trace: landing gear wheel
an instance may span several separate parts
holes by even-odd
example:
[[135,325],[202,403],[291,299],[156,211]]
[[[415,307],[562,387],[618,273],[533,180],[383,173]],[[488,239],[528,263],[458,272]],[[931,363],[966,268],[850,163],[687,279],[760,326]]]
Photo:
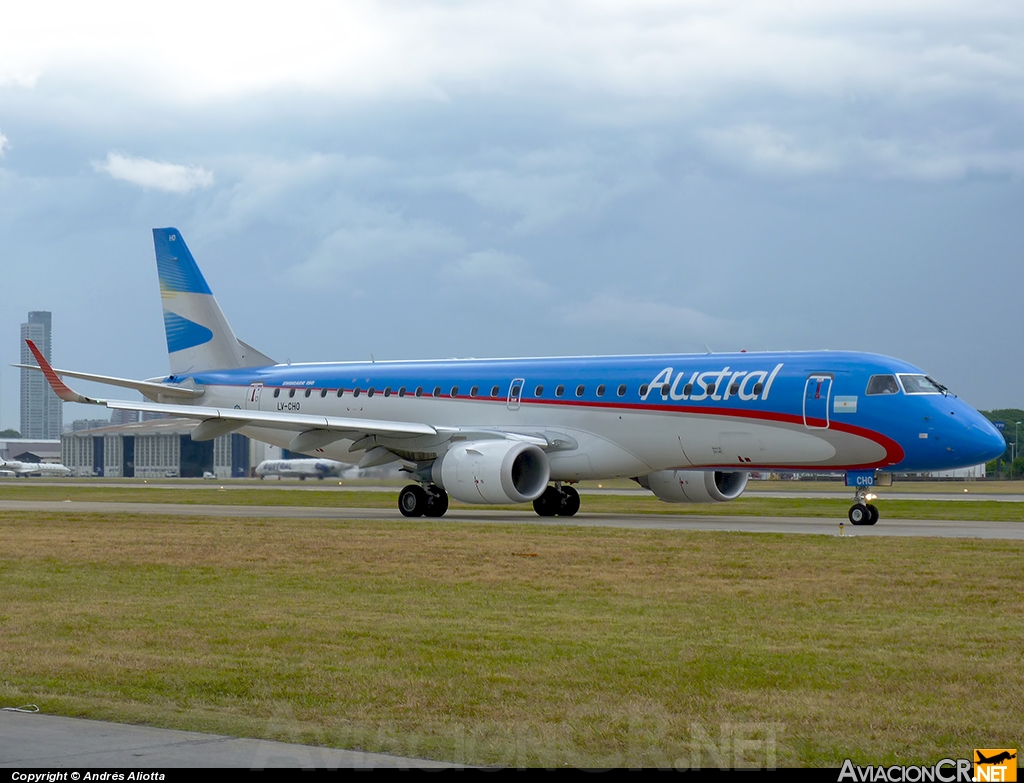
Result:
[[878,508],[872,504],[868,504],[866,507],[869,513],[869,518],[866,524],[869,525],[874,525],[878,522],[880,515]]
[[869,507],[861,503],[857,503],[851,507],[848,513],[849,521],[854,525],[867,525],[872,524],[870,521],[871,515]]
[[449,506],[449,498],[446,491],[435,485],[431,485],[427,490],[427,501],[424,516],[434,518],[441,517],[445,514]]
[[561,488],[561,508],[557,511],[558,515],[569,517],[574,516],[578,511],[580,507],[580,498],[578,493],[572,486],[565,486]]
[[403,516],[408,517],[417,517],[421,516],[426,512],[428,504],[428,499],[427,492],[420,485],[408,485],[401,490],[398,500],[399,509]]
[[558,514],[562,503],[562,497],[558,490],[552,486],[548,486],[540,496],[533,501],[533,506],[536,513],[542,517],[551,517]]

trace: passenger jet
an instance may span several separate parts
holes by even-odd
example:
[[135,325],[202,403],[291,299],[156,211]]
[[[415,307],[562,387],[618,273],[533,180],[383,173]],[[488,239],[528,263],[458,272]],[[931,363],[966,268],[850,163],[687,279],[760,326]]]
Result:
[[325,459],[281,459],[279,460],[264,460],[255,468],[255,475],[263,479],[267,476],[276,476],[280,478],[298,478],[304,481],[307,477],[316,478],[322,480],[329,477],[340,477],[343,471],[350,466],[337,461]]
[[[573,516],[581,505],[572,483],[629,476],[664,501],[682,503],[729,501],[743,493],[750,471],[845,472],[856,494],[848,515],[853,524],[874,524],[879,517],[869,492],[878,473],[930,471],[978,465],[1005,452],[1005,440],[985,418],[914,365],[878,354],[833,351],[281,364],[236,338],[177,228],[153,229],[170,371],[165,377],[143,381],[52,369],[34,343],[28,346],[60,399],[196,419],[193,440],[207,440],[235,431],[292,451],[370,466],[399,461],[412,482],[399,492],[398,507],[404,516],[442,517],[451,497],[466,503],[529,503],[540,516]],[[60,378],[66,376],[138,390],[152,402],[93,399],[73,391]]]
[[11,461],[0,459],[0,475],[7,475],[20,477],[39,476],[67,476],[71,475],[71,470],[62,464],[54,463]]

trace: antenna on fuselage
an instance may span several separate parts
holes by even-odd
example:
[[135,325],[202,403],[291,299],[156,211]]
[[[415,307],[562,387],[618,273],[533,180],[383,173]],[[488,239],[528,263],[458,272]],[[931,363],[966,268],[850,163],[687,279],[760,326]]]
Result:
[[714,352],[706,343],[705,346],[708,355],[709,354],[710,355],[714,353]]

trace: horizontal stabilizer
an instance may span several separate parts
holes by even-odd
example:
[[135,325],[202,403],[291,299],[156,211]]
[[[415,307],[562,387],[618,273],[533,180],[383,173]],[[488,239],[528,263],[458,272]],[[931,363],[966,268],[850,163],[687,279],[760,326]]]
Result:
[[[178,386],[174,386],[151,381],[142,381],[52,368],[54,373],[60,377],[68,377],[100,383],[125,388],[133,389],[154,400],[159,396],[189,399],[201,397],[204,391]],[[24,369],[43,371],[41,367],[36,365],[14,364],[13,367]]]

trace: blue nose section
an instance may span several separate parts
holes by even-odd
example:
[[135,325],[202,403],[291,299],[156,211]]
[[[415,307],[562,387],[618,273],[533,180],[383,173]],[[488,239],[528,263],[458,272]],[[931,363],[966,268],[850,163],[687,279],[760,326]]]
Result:
[[968,443],[967,450],[976,455],[973,463],[978,464],[991,461],[1003,455],[1007,447],[1007,443],[1001,433],[986,419],[979,414],[975,414],[970,422],[967,435]]

